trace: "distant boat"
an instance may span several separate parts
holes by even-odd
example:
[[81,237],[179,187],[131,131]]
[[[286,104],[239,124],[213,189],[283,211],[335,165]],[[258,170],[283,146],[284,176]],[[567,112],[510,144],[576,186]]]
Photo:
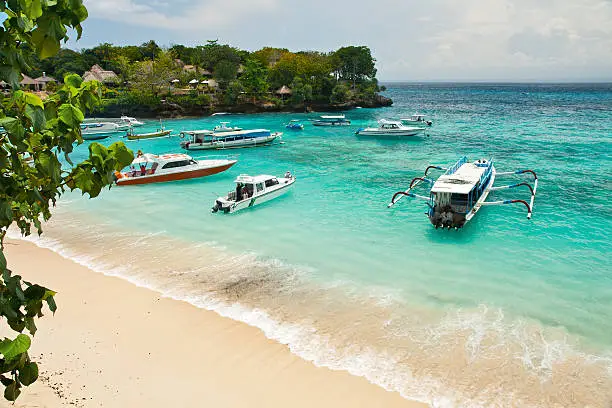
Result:
[[360,129],[355,133],[360,136],[392,136],[405,137],[414,136],[424,131],[423,127],[409,127],[405,126],[399,121],[392,121],[383,119],[379,121],[379,126],[374,128],[375,127]]
[[345,115],[322,115],[319,119],[313,120],[312,123],[315,126],[347,126],[351,124],[350,120],[346,120]]
[[218,133],[225,132],[230,132],[243,130],[242,128],[238,127],[232,127],[228,126],[230,122],[221,122],[220,125],[214,126],[213,131]]
[[304,129],[304,125],[302,124],[300,120],[294,119],[292,119],[286,126],[286,128],[293,130],[302,130]]
[[[417,177],[412,180],[408,189],[395,193],[388,207],[393,207],[402,197],[411,197],[426,201],[428,205],[427,215],[433,225],[437,228],[457,229],[462,227],[473,218],[483,205],[500,205],[520,203],[526,206],[528,220],[532,215],[533,205],[537,190],[538,180],[536,173],[531,170],[521,170],[505,172],[497,172],[491,160],[482,159],[470,163],[467,157],[463,157],[452,166],[448,168],[437,166],[428,166],[422,177]],[[531,191],[530,202],[519,200],[485,201],[490,193],[497,190],[516,188],[522,186],[526,187]],[[526,182],[518,183],[504,186],[494,187],[495,177],[509,175],[521,175],[528,174],[533,175],[534,181],[533,186]],[[428,195],[419,195],[412,192],[415,188],[424,183],[430,186]],[[446,172],[435,180],[428,178],[428,170],[441,170]]]
[[166,154],[162,155],[146,154],[139,154],[132,163],[129,171],[115,173],[116,181],[117,185],[129,185],[144,184],[173,181],[204,177],[222,172],[233,166],[238,161],[229,159],[195,160],[190,156],[183,154]]
[[255,147],[268,145],[281,136],[281,132],[272,132],[266,129],[255,129],[253,130],[226,131],[220,132],[205,130],[185,131],[181,132],[181,138],[188,138],[179,144],[183,149],[190,150],[201,150],[238,148]]
[[160,119],[160,128],[155,132],[136,134],[134,133],[132,128],[129,129],[127,135],[128,140],[137,140],[157,138],[169,136],[173,130],[166,130],[163,125]]
[[126,130],[130,127],[126,125],[120,125],[116,123],[110,122],[85,122],[80,125],[81,134],[84,140],[97,140],[104,139],[111,136],[113,133],[121,132]]
[[222,211],[224,213],[231,213],[263,203],[278,197],[287,192],[294,183],[296,179],[292,176],[290,172],[287,172],[284,177],[278,177],[267,175],[250,176],[243,174],[237,177],[235,181],[236,185],[235,191],[231,191],[224,197],[219,197],[212,208],[212,212]]
[[226,112],[215,112],[217,113],[213,113],[211,116],[227,115],[230,115],[230,113]]
[[405,118],[399,119],[403,122],[409,125],[424,126],[429,126],[433,125],[431,120],[427,120],[425,119],[425,115],[416,113],[409,118]]
[[122,116],[121,117],[118,123],[118,124],[123,125],[127,125],[131,127],[136,127],[143,126],[145,122],[142,122],[133,117],[125,116],[126,115]]

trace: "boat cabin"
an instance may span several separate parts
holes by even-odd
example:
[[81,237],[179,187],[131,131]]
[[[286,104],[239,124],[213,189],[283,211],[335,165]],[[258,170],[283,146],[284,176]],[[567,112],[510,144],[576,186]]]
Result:
[[449,225],[459,227],[465,223],[466,217],[477,203],[490,183],[493,172],[492,162],[483,159],[469,164],[465,156],[435,181],[430,192],[431,200],[429,214],[430,219],[434,225]]
[[413,121],[418,122],[425,122],[425,115],[421,114],[413,114],[410,119]]
[[314,123],[324,124],[329,125],[350,124],[350,121],[346,119],[345,115],[322,115],[319,119],[314,121]]
[[193,165],[197,165],[197,162],[187,155],[183,154],[172,154],[156,155],[148,153],[144,154],[140,153],[139,154],[130,165],[130,170],[125,174],[131,177],[137,177],[141,176],[152,175],[160,171],[171,171],[174,169],[178,169]]
[[380,120],[379,123],[379,128],[382,129],[388,130],[393,129],[400,129],[404,127],[401,122],[396,121]]
[[237,177],[235,181],[236,185],[235,191],[230,192],[228,195],[228,200],[237,202],[263,194],[267,190],[265,189],[279,184],[277,177],[268,175],[250,176],[242,174]]

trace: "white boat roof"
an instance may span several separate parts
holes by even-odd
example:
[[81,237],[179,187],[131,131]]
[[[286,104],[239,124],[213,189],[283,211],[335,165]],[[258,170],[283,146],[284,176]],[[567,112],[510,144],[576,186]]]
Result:
[[133,160],[132,165],[135,164],[156,162],[160,164],[162,163],[178,161],[185,160],[190,160],[193,158],[188,155],[180,153],[174,153],[170,154],[156,155],[150,153],[146,153],[141,156],[137,157]]
[[276,176],[268,175],[261,175],[251,176],[246,174],[242,174],[238,176],[234,182],[236,183],[251,184],[255,184],[264,182],[267,180],[274,179],[278,178]]
[[403,126],[404,125],[400,122],[402,121],[392,120],[385,119],[381,119],[377,122],[382,125],[385,124],[395,124],[401,126]]
[[215,133],[211,130],[190,130],[188,131],[182,131],[181,133],[185,134],[194,135],[206,135]]
[[319,116],[323,119],[345,119],[345,115],[321,115],[323,116]]
[[445,174],[439,177],[432,187],[431,192],[447,192],[459,194],[468,194],[476,184],[477,184],[488,167],[478,166],[475,163],[470,162],[462,164],[454,174]]

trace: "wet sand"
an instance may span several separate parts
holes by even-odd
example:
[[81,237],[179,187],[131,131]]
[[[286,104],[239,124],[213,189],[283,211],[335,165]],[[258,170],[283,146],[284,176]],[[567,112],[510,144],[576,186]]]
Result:
[[[146,406],[151,408],[172,406],[181,407],[207,406],[216,407],[424,407],[424,405],[404,399],[397,393],[389,392],[363,379],[344,372],[318,367],[290,353],[286,346],[270,340],[258,329],[183,302],[162,297],[159,293],[133,285],[121,279],[102,275],[28,242],[10,240],[6,245],[9,267],[24,278],[44,285],[58,292],[56,299],[58,310],[54,317],[50,312],[38,322],[39,329],[34,340],[30,355],[39,363],[41,375],[37,383],[25,389],[15,407],[97,407]],[[0,406],[12,406],[3,400]]]

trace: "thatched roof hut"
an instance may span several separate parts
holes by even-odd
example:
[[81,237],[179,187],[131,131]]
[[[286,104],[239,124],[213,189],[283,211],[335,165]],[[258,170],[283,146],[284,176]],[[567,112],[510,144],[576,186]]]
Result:
[[107,84],[111,84],[119,82],[119,77],[115,72],[107,70],[103,70],[100,66],[96,64],[96,65],[92,66],[90,70],[85,72],[83,75],[83,81],[86,82],[96,80],[102,83]]
[[292,94],[292,90],[288,87],[285,85],[284,84],[281,88],[276,91],[276,94],[284,97]]

